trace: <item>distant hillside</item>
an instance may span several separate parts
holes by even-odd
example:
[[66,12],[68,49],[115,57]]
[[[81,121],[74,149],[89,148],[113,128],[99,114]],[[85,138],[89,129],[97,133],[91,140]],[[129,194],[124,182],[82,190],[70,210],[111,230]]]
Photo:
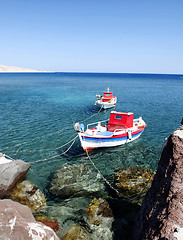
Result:
[[0,65],[0,72],[43,72],[41,71],[30,69],[22,68],[20,67],[12,66]]

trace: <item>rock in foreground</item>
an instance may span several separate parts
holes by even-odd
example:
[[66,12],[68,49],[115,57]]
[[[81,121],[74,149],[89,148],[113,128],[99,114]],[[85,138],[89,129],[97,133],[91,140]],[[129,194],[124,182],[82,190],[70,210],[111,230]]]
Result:
[[46,207],[47,207],[45,197],[41,190],[31,182],[29,180],[25,180],[20,183],[18,183],[14,189],[12,191],[11,195],[11,199],[20,203],[28,206],[32,211],[35,215],[35,213],[44,212]]
[[136,221],[134,228],[133,239],[136,240],[152,239],[153,240],[163,239],[170,240],[179,240],[183,239],[183,173],[183,128],[181,127],[169,136],[163,150],[156,174],[152,183],[152,185],[145,197]]
[[30,209],[26,206],[20,204],[11,200],[7,199],[8,200],[0,200],[0,240],[6,240],[4,239],[15,240],[44,240],[48,239],[53,240],[59,240],[59,239],[52,229],[39,222],[36,221],[33,216]]
[[25,176],[29,169],[31,165],[29,163],[25,163],[25,162],[21,160],[17,160],[13,161],[9,160],[6,162],[0,163],[0,196],[1,198],[9,195],[13,187],[15,187],[17,183],[21,181]]

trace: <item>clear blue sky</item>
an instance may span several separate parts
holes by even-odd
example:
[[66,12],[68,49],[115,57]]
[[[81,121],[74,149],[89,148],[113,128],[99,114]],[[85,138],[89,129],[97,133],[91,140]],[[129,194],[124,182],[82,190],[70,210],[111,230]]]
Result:
[[177,0],[116,0],[29,0],[9,0],[0,2],[0,64],[16,66],[41,70],[59,71],[100,72],[145,73],[183,73],[183,0]]

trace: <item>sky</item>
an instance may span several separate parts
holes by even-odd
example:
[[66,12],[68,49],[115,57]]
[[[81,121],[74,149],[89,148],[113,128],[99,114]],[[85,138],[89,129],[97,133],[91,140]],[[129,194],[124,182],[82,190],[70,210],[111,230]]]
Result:
[[29,1],[25,0],[0,0],[0,64],[47,71],[68,72],[88,72],[133,73],[166,73],[183,74],[183,0],[177,0],[91,0],[33,0]]

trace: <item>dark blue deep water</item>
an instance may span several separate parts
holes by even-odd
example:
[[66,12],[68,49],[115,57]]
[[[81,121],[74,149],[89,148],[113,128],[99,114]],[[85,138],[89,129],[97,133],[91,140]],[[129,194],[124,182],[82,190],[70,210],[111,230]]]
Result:
[[[27,179],[29,179],[42,190],[47,186],[49,175],[66,163],[72,164],[90,162],[81,147],[78,139],[70,150],[64,155],[58,155],[67,149],[70,145],[59,148],[77,135],[73,128],[74,122],[81,121],[98,112],[98,110],[95,105],[95,99],[96,93],[101,94],[109,87],[118,98],[116,111],[128,111],[133,112],[135,118],[141,116],[147,122],[147,127],[139,139],[131,143],[118,147],[99,150],[90,153],[92,159],[100,171],[105,175],[109,175],[116,169],[124,167],[137,166],[143,166],[154,169],[161,150],[164,139],[170,135],[175,129],[179,127],[183,114],[183,75],[128,74],[107,74],[85,73],[19,73],[15,74],[11,73],[0,73],[0,152],[4,153],[15,159],[21,159],[27,162],[33,162],[44,159],[49,159],[46,161],[33,163],[27,175]],[[86,122],[85,124],[109,118],[110,110],[102,111]]]

